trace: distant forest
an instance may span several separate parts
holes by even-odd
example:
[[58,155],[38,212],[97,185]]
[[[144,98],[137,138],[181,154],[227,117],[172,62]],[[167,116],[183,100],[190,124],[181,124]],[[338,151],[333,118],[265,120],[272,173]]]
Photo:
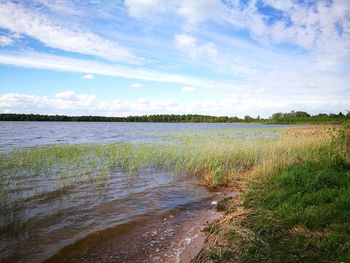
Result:
[[236,117],[200,115],[192,114],[178,115],[172,114],[150,115],[137,116],[119,117],[89,116],[76,116],[54,115],[24,114],[15,114],[11,113],[7,114],[0,114],[0,121],[62,121],[85,122],[160,122],[177,123],[181,122],[186,123],[186,122],[207,123],[232,123],[236,122],[253,123],[282,123],[280,124],[289,123],[295,124],[310,123],[341,123],[347,120],[350,120],[350,111],[346,115],[340,112],[339,114],[330,114],[322,113],[315,115],[311,115],[306,112],[300,111],[292,111],[288,113],[274,113],[270,118],[260,118],[259,116],[255,118],[247,115],[243,118]]

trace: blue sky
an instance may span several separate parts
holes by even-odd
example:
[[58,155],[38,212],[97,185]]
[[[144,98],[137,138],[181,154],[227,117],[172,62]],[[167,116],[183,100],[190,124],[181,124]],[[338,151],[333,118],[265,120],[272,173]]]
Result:
[[280,111],[303,110],[313,113],[347,111],[350,107],[350,2],[346,0],[293,1],[289,0],[150,0],[36,0],[8,1],[0,0],[0,112],[83,115],[95,115],[118,116],[164,113],[184,114],[189,113],[236,116],[267,116]]

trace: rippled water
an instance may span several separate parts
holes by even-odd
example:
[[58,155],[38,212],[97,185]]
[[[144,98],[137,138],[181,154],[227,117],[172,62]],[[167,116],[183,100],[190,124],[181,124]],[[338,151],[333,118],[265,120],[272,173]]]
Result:
[[[115,262],[137,262],[157,254],[166,246],[175,248],[180,242],[171,243],[167,238],[170,232],[174,237],[185,239],[186,235],[192,231],[192,225],[185,224],[188,218],[196,219],[203,209],[208,209],[209,200],[213,193],[198,184],[193,177],[168,171],[145,168],[131,175],[116,170],[112,174],[93,179],[82,175],[74,184],[57,189],[61,177],[40,175],[27,177],[23,174],[15,180],[24,182],[20,191],[12,191],[9,198],[16,208],[3,212],[0,216],[0,262],[40,262],[61,251],[56,257],[51,258],[48,262],[61,262],[67,255],[75,262],[80,262],[83,255],[91,255],[83,261],[95,262],[95,260],[108,262],[112,256]],[[164,139],[160,135],[169,132],[223,128],[261,127],[264,125],[248,124],[186,124],[142,123],[88,123],[56,122],[0,122],[0,152],[10,152],[14,149],[55,144],[69,144],[92,143],[106,144],[116,142],[157,142]],[[100,258],[91,252],[98,242],[105,244],[97,250],[106,252]],[[150,241],[155,243],[153,251],[146,249]],[[159,227],[164,225],[164,218],[169,222],[169,227]],[[130,245],[124,241],[133,243],[133,249],[127,249]],[[176,229],[173,225],[181,225],[182,229]]]
[[[0,247],[2,262],[38,262],[53,254],[63,247],[84,237],[88,234],[128,222],[141,216],[150,215],[160,211],[164,211],[197,201],[208,197],[208,191],[201,187],[197,186],[193,180],[184,175],[175,175],[169,172],[150,170],[143,170],[135,174],[127,175],[117,172],[107,178],[103,178],[99,181],[85,182],[77,185],[73,188],[68,189],[61,193],[53,194],[48,186],[56,183],[46,178],[38,178],[28,179],[24,191],[27,197],[20,203],[23,208],[17,215],[25,225],[17,227],[18,232],[16,236],[3,234],[0,238]],[[39,187],[43,189],[41,193],[31,196],[30,192]]]
[[93,122],[0,122],[0,151],[3,151],[26,147],[40,146],[54,144],[69,144],[92,143],[104,143],[102,144],[117,142],[155,142],[161,140],[160,135],[169,132],[176,132],[181,133],[182,131],[195,130],[215,129],[222,128],[245,128],[268,127],[279,127],[282,125],[272,125],[236,123],[125,123]]

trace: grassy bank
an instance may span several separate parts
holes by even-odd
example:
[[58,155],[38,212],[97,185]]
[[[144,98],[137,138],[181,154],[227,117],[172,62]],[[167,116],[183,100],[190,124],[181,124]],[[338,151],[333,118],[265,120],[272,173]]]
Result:
[[280,160],[272,165],[267,169],[259,165],[239,176],[242,190],[239,198],[234,200],[225,200],[220,204],[220,208],[226,211],[222,220],[208,227],[209,237],[205,248],[197,260],[199,262],[350,262],[350,165],[349,161],[350,147],[350,132],[349,127],[344,127],[337,136],[334,132],[332,136],[318,135],[326,131],[319,128],[309,128],[290,130],[283,136],[293,144],[301,144],[298,153],[291,159]]

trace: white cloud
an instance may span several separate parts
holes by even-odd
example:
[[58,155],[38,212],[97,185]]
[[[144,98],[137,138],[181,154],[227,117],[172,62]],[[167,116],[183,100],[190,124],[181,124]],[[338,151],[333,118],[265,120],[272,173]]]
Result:
[[326,1],[320,1],[310,4],[299,3],[287,0],[268,0],[263,2],[264,6],[269,6],[282,13],[281,17],[273,22],[268,22],[269,15],[261,13],[258,7],[259,3],[256,1],[251,1],[247,7],[243,8],[238,4],[233,4],[231,8],[228,8],[230,14],[225,16],[223,20],[231,24],[238,29],[246,29],[254,37],[262,42],[281,43],[287,43],[294,44],[309,50],[319,50],[326,51],[326,46],[335,48],[340,43],[345,43],[349,46],[350,37],[346,34],[340,34],[339,30],[342,31],[348,31],[350,27],[349,23],[350,19],[350,6],[348,0],[337,0],[326,3]]
[[168,83],[174,83],[184,85],[191,85],[204,87],[213,87],[217,86],[217,83],[206,79],[201,79],[178,74],[174,74],[160,71],[148,70],[132,67],[108,64],[87,60],[82,60],[57,56],[43,54],[41,53],[7,53],[9,54],[0,53],[0,63],[3,64],[22,67],[38,68],[82,73],[90,72],[91,74],[120,77],[138,80],[154,81]]
[[66,27],[54,22],[52,19],[28,9],[18,4],[7,2],[0,4],[0,28],[4,28],[18,34],[23,34],[36,39],[43,43],[49,47],[71,52],[101,57],[108,60],[128,62],[129,63],[141,63],[142,60],[131,53],[131,52],[115,43],[100,37],[90,32],[79,29],[69,28]]
[[76,15],[82,15],[82,12],[74,6],[74,5],[73,1],[69,0],[31,0],[37,5],[41,5],[45,7],[51,11],[57,13],[62,14],[78,16]]
[[67,91],[58,93],[56,93],[54,97],[59,99],[66,100],[73,100],[75,96],[75,92],[72,90]]
[[[143,105],[151,105],[151,110],[163,112],[159,105],[166,105],[165,111],[176,110],[180,112],[200,111],[204,113],[206,106],[211,114],[251,114],[264,112],[297,109],[344,110],[349,102],[350,64],[350,6],[347,0],[315,1],[305,4],[290,0],[247,1],[244,5],[239,1],[202,0],[194,1],[127,0],[119,4],[122,11],[127,7],[131,16],[147,21],[136,21],[127,16],[118,18],[115,14],[111,25],[118,27],[126,22],[130,23],[119,36],[117,31],[108,31],[107,35],[123,39],[142,54],[149,58],[145,67],[117,64],[49,55],[25,51],[13,53],[6,51],[0,52],[0,63],[15,66],[76,72],[80,75],[104,75],[132,79],[132,86],[147,81],[153,81],[176,84],[180,87],[191,87],[220,94],[220,98],[203,99],[186,104],[177,101],[159,102],[145,98],[130,102],[124,101],[114,101],[118,107],[118,112],[136,112]],[[124,53],[124,48],[95,34],[73,27],[57,22],[57,17],[50,12],[60,12],[60,0],[34,0],[46,6],[52,11],[39,12],[35,7],[18,0],[17,4],[0,1],[0,26],[18,34],[27,35],[40,41],[47,46],[69,51],[125,62],[140,62],[128,50]],[[269,15],[261,12],[259,5],[269,5],[282,16],[269,21]],[[167,19],[166,23],[156,28],[148,28],[148,22],[152,19]],[[308,50],[280,47],[276,49],[271,45],[277,43],[295,44]],[[240,35],[232,31],[247,31],[256,41],[239,39]],[[108,112],[105,101],[101,104],[97,99],[92,105],[103,112]],[[78,98],[71,92],[51,99],[63,101],[64,96]],[[61,11],[69,13],[69,4]],[[98,25],[91,22],[92,28],[98,30]],[[68,110],[71,100],[65,99]],[[11,33],[8,37],[19,43]],[[134,33],[142,31],[141,38]],[[5,38],[2,43],[10,43]],[[22,46],[27,46],[26,38]],[[207,20],[211,23],[202,26]],[[91,7],[89,2],[84,8]],[[260,46],[259,41],[265,44]]]
[[215,0],[198,0],[194,1],[178,0],[125,0],[125,4],[131,16],[140,19],[146,19],[153,18],[158,15],[166,13],[174,13],[184,18],[188,26],[189,25],[195,25],[208,19],[217,19],[223,15],[226,11],[224,6],[221,1]]
[[[157,14],[162,14],[172,12],[174,16],[184,17],[185,21],[184,30],[188,30],[199,24],[210,20],[220,25],[229,25],[238,30],[245,30],[249,32],[253,38],[265,44],[274,44],[285,43],[294,44],[309,50],[319,49],[326,50],[331,47],[336,49],[339,45],[346,46],[350,46],[350,5],[348,0],[320,1],[315,1],[309,4],[288,0],[270,0],[262,1],[252,0],[242,4],[241,1],[200,0],[192,1],[180,0],[174,1],[146,0],[127,0],[125,4],[128,8],[131,15],[140,18],[145,18]],[[263,13],[259,7],[268,5],[277,12]],[[271,17],[280,11],[280,17]],[[273,18],[274,22],[269,21],[269,18]]]
[[219,51],[215,45],[212,42],[200,44],[196,38],[187,34],[179,34],[175,36],[175,41],[180,49],[182,49],[190,58],[195,59],[200,62],[206,66],[211,65],[214,70],[224,72],[243,75],[249,74],[252,75],[256,73],[256,70],[254,69],[246,63],[243,63],[241,59],[237,56],[234,56],[229,53],[224,53]]
[[1,36],[0,34],[0,46],[7,46],[12,45],[14,41],[9,37],[5,36]]
[[181,102],[174,100],[156,100],[144,98],[140,98],[133,100],[120,100],[111,98],[110,100],[100,100],[93,94],[77,94],[73,91],[67,91],[55,94],[54,96],[41,96],[13,93],[0,94],[0,112],[27,113],[57,114],[78,115],[91,115],[120,116],[169,113],[181,114],[190,113],[217,115],[239,116],[242,117],[247,114],[254,116],[260,115],[266,117],[272,113],[278,111],[302,110],[306,110],[312,113],[325,112],[335,112],[344,111],[349,105],[350,99],[344,100],[334,100],[331,102],[326,98],[319,96],[313,96],[313,101],[306,97],[296,103],[289,99],[278,100],[275,96],[266,96],[262,90],[258,91],[254,91],[258,93],[254,96],[251,94],[242,94],[234,93],[218,98]]
[[176,43],[187,52],[190,56],[195,57],[208,57],[214,60],[219,57],[218,56],[218,51],[214,45],[213,43],[199,44],[198,45],[197,39],[187,34],[179,34],[175,36]]
[[294,5],[294,3],[290,0],[264,0],[264,2],[265,4],[270,6],[276,9],[282,10],[286,10],[293,7]]
[[[274,22],[268,22],[269,15],[262,13],[258,6],[262,4],[254,0],[243,5],[238,1],[227,1],[224,6],[219,0],[221,7],[225,9],[220,11],[220,15],[210,17],[206,15],[206,10],[195,8],[190,9],[188,18],[198,16],[197,23],[203,23],[209,19],[215,21],[221,26],[230,25],[237,30],[247,30],[252,37],[265,45],[285,43],[297,45],[309,51],[309,59],[313,57],[313,69],[317,67],[321,70],[336,70],[343,71],[349,68],[350,54],[350,6],[348,0],[336,0],[328,3],[321,1],[310,4],[304,4],[286,0],[271,0],[263,2],[263,5],[269,6],[282,14],[280,18],[273,17]],[[235,55],[251,50],[251,45],[239,50],[221,51],[216,44],[218,37],[212,38],[214,42],[201,43],[195,38],[188,34],[180,34],[175,37],[177,44],[196,62],[205,59],[222,71],[235,72],[241,75],[256,75],[256,62],[267,59],[263,57],[255,57],[251,63],[246,62],[253,57],[250,53],[246,54],[248,59]],[[283,67],[287,64],[295,68],[301,66],[300,70],[305,67],[309,67],[308,62],[302,63],[298,62],[298,66],[293,66],[291,62],[286,61]],[[268,62],[270,68],[277,67],[273,62]],[[230,40],[225,43],[220,47],[228,47]],[[194,5],[190,0],[182,4]],[[202,61],[202,65],[207,65],[206,63]],[[200,1],[192,1],[199,4]],[[293,57],[290,61],[296,61]],[[265,53],[269,51],[266,47]]]
[[144,85],[140,83],[134,83],[129,86],[132,88],[136,88],[136,89],[144,87]]
[[175,8],[177,4],[175,0],[125,0],[125,4],[128,9],[131,16],[138,18],[145,18],[149,17],[153,15],[167,12],[171,11]]
[[181,89],[182,92],[185,93],[190,93],[196,91],[196,88],[191,86],[183,86]]
[[[175,100],[167,101],[163,108],[159,107],[163,102],[154,102],[151,113],[187,113],[193,112],[218,115],[222,114],[227,115],[254,114],[267,115],[276,111],[303,110],[326,111],[342,111],[349,108],[350,102],[350,91],[348,87],[350,76],[347,72],[325,71],[320,73],[319,69],[322,65],[314,65],[302,71],[278,68],[274,71],[256,75],[253,79],[241,83],[227,82],[215,80],[201,79],[181,75],[123,67],[89,61],[80,60],[34,53],[35,54],[0,54],[0,63],[25,67],[50,69],[62,71],[67,71],[112,76],[147,81],[155,81],[178,84],[190,87],[200,87],[202,93],[210,92],[210,99],[195,100],[186,104]],[[9,109],[18,112],[30,112],[31,108],[40,110],[34,104],[38,102],[38,97],[23,97],[20,106],[15,104],[20,100],[15,100],[14,104],[7,104],[8,97],[2,100],[0,104],[2,110]],[[108,107],[102,106],[107,104],[94,104],[99,114],[110,114],[109,106],[113,108],[111,104],[115,103],[121,107],[128,105],[128,110],[115,112],[142,114],[138,109],[139,105],[132,106],[135,101],[129,103],[118,101],[118,102],[107,103]],[[67,98],[76,96],[71,92],[57,95],[61,101],[65,98],[66,104],[59,103],[59,105],[66,105],[66,109],[79,110],[76,103],[68,103]],[[90,108],[80,109],[88,112]],[[24,104],[25,98],[29,100]],[[94,97],[89,97],[91,101]]]
[[46,109],[47,110],[56,110],[56,112],[63,111],[61,112],[69,111],[73,111],[81,109],[87,110],[88,108],[93,106],[96,102],[96,95],[82,94],[78,95],[71,91],[64,92],[58,93],[51,97],[45,96],[25,95],[27,94],[9,93],[0,95],[0,107],[1,111],[6,110],[12,112],[40,112],[44,113]]
[[90,80],[94,79],[94,76],[91,74],[86,74],[84,75],[80,78]]
[[220,20],[227,10],[224,5],[221,1],[213,0],[203,0],[189,1],[183,0],[177,11],[179,14],[185,18],[188,24],[193,25],[197,24],[206,20],[211,19]]
[[193,37],[187,34],[177,34],[175,37],[176,42],[181,46],[188,48],[196,48],[197,44],[197,40]]

